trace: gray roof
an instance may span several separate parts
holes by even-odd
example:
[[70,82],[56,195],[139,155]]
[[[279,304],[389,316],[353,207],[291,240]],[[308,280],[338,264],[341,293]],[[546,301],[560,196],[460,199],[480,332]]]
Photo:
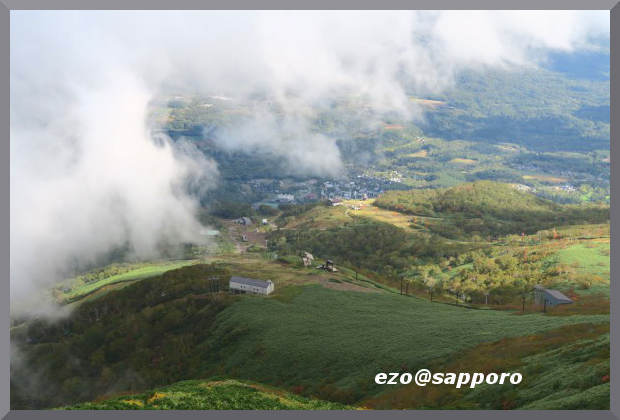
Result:
[[257,279],[248,278],[236,276],[232,276],[230,279],[231,282],[234,282],[247,285],[264,288],[267,288],[269,284],[269,281],[268,281]]
[[534,288],[540,290],[556,299],[560,301],[570,302],[574,302],[572,300],[561,292],[557,290],[553,289],[546,289],[541,286],[538,285]]
[[564,301],[571,302],[573,301],[561,292],[557,290],[549,289],[545,289],[545,292],[552,296],[553,297],[561,301]]

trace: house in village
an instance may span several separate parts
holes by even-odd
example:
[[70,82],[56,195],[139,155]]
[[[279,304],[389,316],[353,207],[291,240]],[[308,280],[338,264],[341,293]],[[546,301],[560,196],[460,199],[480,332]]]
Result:
[[292,203],[294,200],[294,195],[290,194],[286,194],[280,193],[281,194],[277,194],[277,196],[276,201],[282,203]]
[[545,310],[547,306],[553,307],[562,304],[569,304],[573,303],[573,300],[569,298],[561,292],[557,290],[543,288],[543,287],[537,284],[534,288],[534,300],[535,304],[542,305]]
[[274,288],[274,283],[270,280],[264,280],[248,278],[236,276],[232,276],[230,279],[229,284],[230,291],[234,293],[251,293],[255,294],[268,295],[273,292]]

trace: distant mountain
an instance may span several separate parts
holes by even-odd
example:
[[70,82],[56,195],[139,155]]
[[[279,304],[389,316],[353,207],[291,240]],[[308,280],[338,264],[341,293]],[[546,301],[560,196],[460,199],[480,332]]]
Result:
[[[447,139],[459,139],[483,141],[492,143],[509,142],[523,145],[538,151],[587,151],[609,148],[610,129],[609,124],[610,89],[608,73],[605,78],[604,57],[596,55],[592,63],[584,64],[574,57],[557,56],[550,64],[554,71],[544,69],[520,70],[467,71],[459,74],[454,85],[437,98],[446,102],[448,106],[426,113],[426,120],[421,126],[426,134]],[[591,65],[597,70],[585,68]]]
[[580,79],[598,81],[609,81],[610,73],[610,55],[608,50],[606,51],[583,51],[567,53],[554,53],[550,54],[546,67],[555,72],[561,73],[572,79]]

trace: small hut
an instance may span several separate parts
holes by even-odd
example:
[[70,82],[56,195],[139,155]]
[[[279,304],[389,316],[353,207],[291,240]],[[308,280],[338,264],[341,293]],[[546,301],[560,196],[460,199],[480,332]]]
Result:
[[569,304],[573,303],[573,300],[569,298],[561,292],[557,290],[544,288],[540,285],[536,285],[534,288],[534,302],[539,305],[543,305],[545,311],[547,306],[551,307],[563,304]]

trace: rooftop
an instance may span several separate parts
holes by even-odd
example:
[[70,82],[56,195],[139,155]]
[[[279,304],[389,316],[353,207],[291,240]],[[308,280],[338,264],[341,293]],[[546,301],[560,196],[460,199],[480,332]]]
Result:
[[544,292],[548,294],[556,299],[567,302],[573,302],[572,300],[561,292],[557,290],[553,289],[546,289],[541,286],[537,285],[535,288]]
[[257,287],[266,288],[270,285],[270,281],[268,281],[257,279],[248,278],[236,276],[232,276],[230,279],[230,282],[234,282],[238,283]]

